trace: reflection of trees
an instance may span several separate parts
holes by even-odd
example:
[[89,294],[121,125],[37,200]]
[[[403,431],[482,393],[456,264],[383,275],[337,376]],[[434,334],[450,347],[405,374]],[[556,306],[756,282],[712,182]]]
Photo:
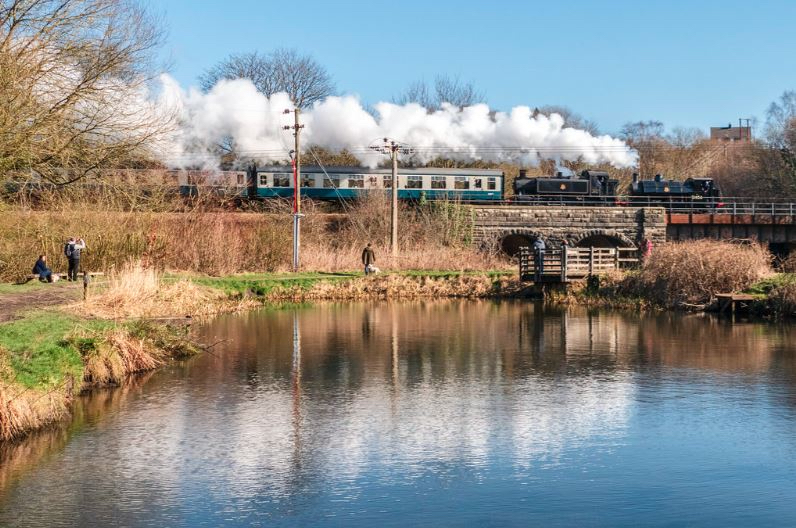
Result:
[[151,377],[152,373],[148,372],[130,378],[120,387],[108,389],[98,389],[77,398],[74,404],[71,423],[60,426],[48,427],[17,442],[0,443],[0,492],[6,489],[21,475],[52,455],[62,450],[74,434],[83,430],[85,426],[101,419],[104,415],[117,411],[125,402],[131,391],[135,391]]
[[[657,383],[663,367],[730,374],[713,379],[758,379],[762,375],[790,388],[795,377],[791,328],[726,323],[711,318],[665,315],[640,318],[632,314],[579,310],[550,310],[531,303],[418,301],[410,303],[346,304],[222,317],[203,329],[205,342],[224,340],[224,345],[182,367],[155,374],[133,406],[129,395],[117,391],[119,403],[95,401],[95,414],[80,419],[100,423],[91,447],[98,464],[51,465],[40,474],[55,481],[70,472],[70,482],[90,481],[113,497],[134,487],[152,505],[179,503],[184,484],[202,475],[216,494],[278,502],[276,509],[295,512],[297,496],[330,488],[327,482],[351,482],[374,464],[412,480],[430,468],[485,467],[498,455],[525,469],[542,460],[553,463],[563,450],[600,444],[592,440],[622,433],[639,390]],[[54,433],[41,452],[61,449],[69,436]],[[116,416],[114,427],[102,427],[102,407]],[[15,471],[0,465],[0,480],[27,469],[19,462]],[[19,493],[35,507],[36,494]],[[779,391],[792,404],[794,390]],[[114,505],[98,505],[107,515]]]

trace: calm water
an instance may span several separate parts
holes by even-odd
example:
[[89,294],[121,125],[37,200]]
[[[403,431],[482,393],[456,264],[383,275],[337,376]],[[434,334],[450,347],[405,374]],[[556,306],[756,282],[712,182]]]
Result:
[[218,342],[211,353],[136,380],[121,389],[101,392],[80,400],[73,423],[0,451],[0,526],[390,526],[394,525],[511,526],[796,526],[796,336],[790,327],[727,323],[696,316],[639,317],[630,314],[546,311],[529,303],[421,302],[416,303],[332,305],[222,317],[202,329],[205,342]]

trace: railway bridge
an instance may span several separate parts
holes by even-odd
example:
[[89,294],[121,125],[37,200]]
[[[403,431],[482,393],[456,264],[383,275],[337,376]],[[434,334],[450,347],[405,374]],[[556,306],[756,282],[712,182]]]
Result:
[[766,243],[775,254],[784,255],[796,247],[796,204],[782,203],[752,203],[732,202],[715,209],[658,207],[645,205],[622,206],[520,205],[516,204],[494,205],[474,205],[474,242],[481,247],[500,249],[512,255],[516,255],[520,247],[529,245],[536,237],[542,237],[550,246],[557,247],[563,239],[575,247],[633,247],[646,237],[656,244],[669,240],[709,239],[745,239]]

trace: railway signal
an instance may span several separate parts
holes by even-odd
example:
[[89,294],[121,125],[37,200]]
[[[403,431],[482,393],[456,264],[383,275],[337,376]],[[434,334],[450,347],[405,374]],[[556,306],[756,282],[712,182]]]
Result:
[[294,113],[294,124],[283,127],[284,130],[293,130],[293,134],[295,139],[295,143],[291,158],[293,167],[293,184],[294,189],[293,204],[293,268],[294,272],[298,271],[300,264],[300,220],[302,216],[301,211],[300,189],[301,173],[300,144],[300,132],[304,127],[300,122],[300,110],[298,107],[292,110],[288,109],[284,110],[284,114]]
[[412,154],[414,150],[410,147],[388,138],[383,138],[382,144],[371,145],[369,148],[380,153],[385,154],[390,156],[392,164],[392,181],[391,186],[392,190],[391,211],[391,251],[393,259],[398,256],[398,154]]

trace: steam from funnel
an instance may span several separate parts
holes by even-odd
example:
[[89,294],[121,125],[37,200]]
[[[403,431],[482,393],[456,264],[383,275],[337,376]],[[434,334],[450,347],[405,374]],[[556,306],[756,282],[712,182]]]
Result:
[[[368,112],[355,96],[327,97],[301,113],[303,125],[302,144],[315,145],[335,151],[347,149],[365,165],[376,166],[384,157],[366,148],[377,139],[387,137],[397,139],[414,147],[416,160],[421,163],[440,157],[464,161],[516,162],[532,166],[542,159],[569,161],[580,159],[588,163],[609,163],[619,168],[636,164],[636,153],[621,140],[606,135],[594,136],[586,131],[564,126],[564,119],[558,114],[533,116],[531,107],[519,106],[507,112],[493,112],[485,103],[463,108],[447,104],[433,113],[414,103],[403,105],[382,102],[375,105],[373,113]],[[257,160],[262,163],[285,161],[292,146],[292,137],[282,127],[289,124],[283,110],[292,107],[288,95],[281,92],[266,98],[247,80],[220,81],[208,94],[192,89],[185,91],[169,76],[163,75],[160,103],[178,115],[179,128],[161,147],[162,159],[171,166],[213,165],[218,163],[213,154],[218,144],[231,142],[240,158]]]

